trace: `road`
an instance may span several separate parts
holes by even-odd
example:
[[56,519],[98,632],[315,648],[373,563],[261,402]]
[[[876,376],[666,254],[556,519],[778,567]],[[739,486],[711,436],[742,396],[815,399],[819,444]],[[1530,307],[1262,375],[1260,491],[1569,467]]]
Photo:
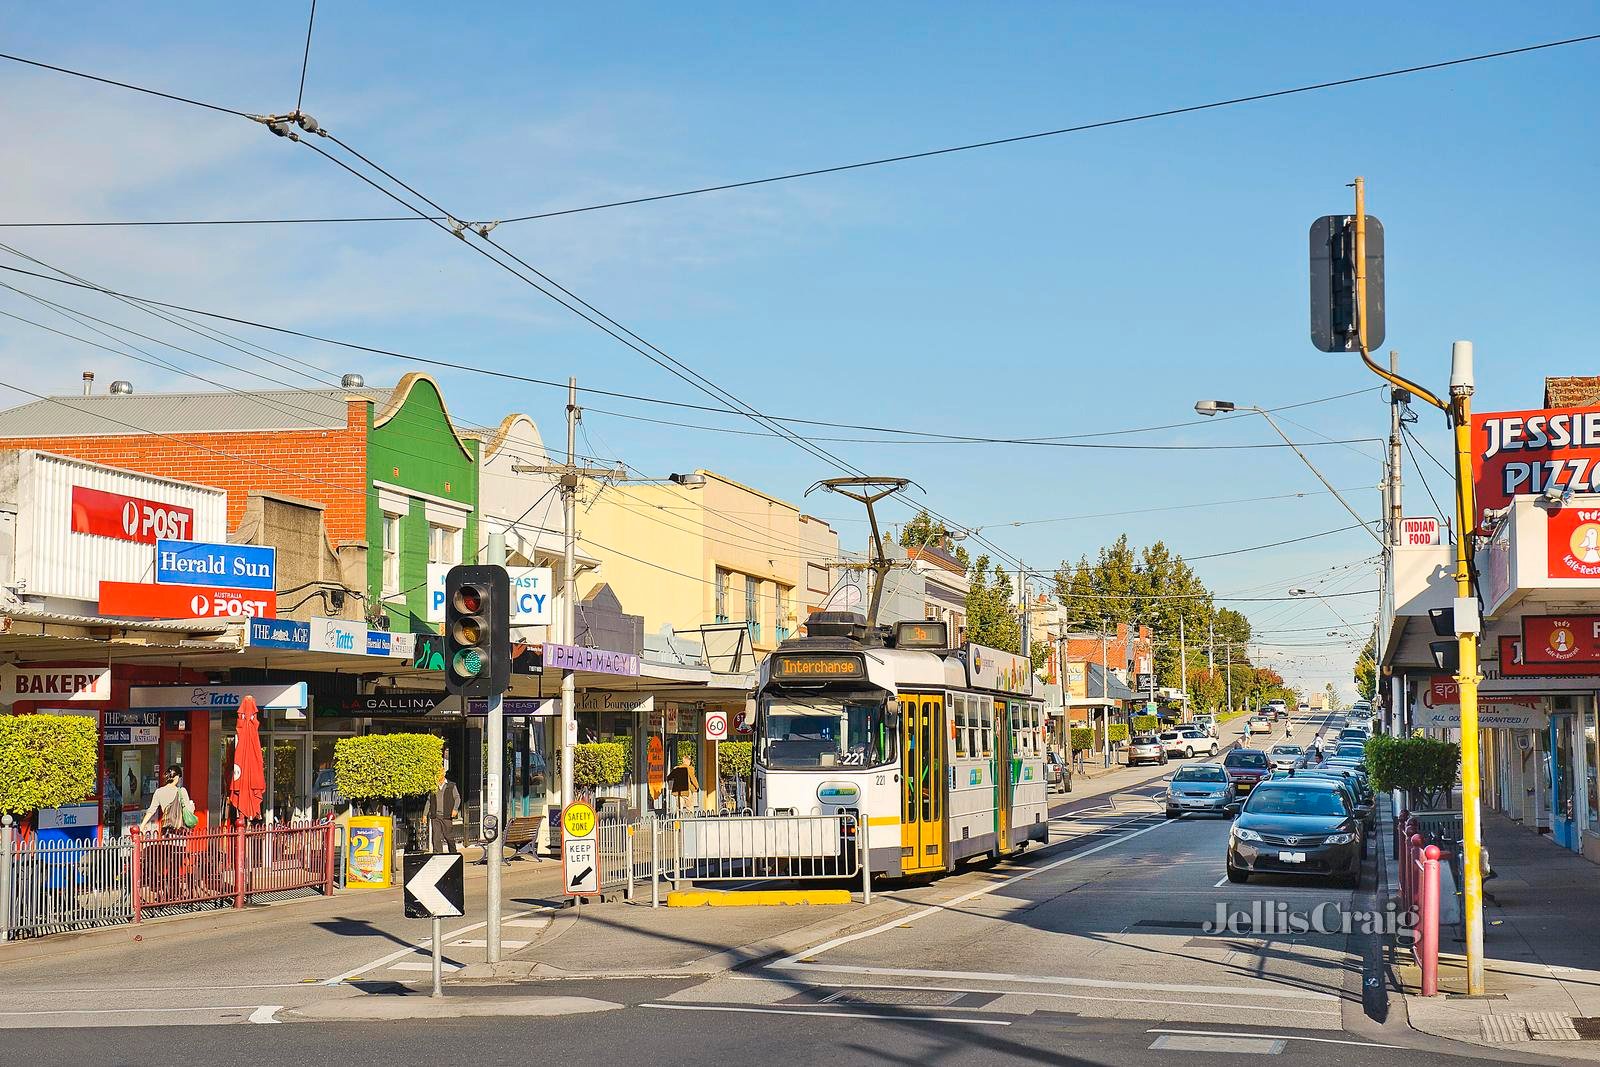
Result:
[[[882,892],[869,910],[835,909],[821,919],[803,909],[670,910],[611,904],[573,915],[542,910],[554,871],[518,870],[519,923],[505,935],[551,974],[608,971],[613,977],[514,982],[503,978],[455,983],[444,1003],[394,994],[419,978],[418,929],[356,897],[267,910],[229,922],[158,931],[147,941],[78,939],[52,954],[0,964],[7,988],[0,1062],[431,1063],[519,1063],[544,1056],[583,1062],[839,1064],[843,1062],[1143,1064],[1162,1057],[1205,1065],[1263,1053],[1305,1063],[1432,1064],[1474,1059],[1474,1050],[1417,1034],[1404,1025],[1378,939],[1358,931],[1278,933],[1264,927],[1278,909],[1374,909],[1372,871],[1355,893],[1286,877],[1228,884],[1222,864],[1228,821],[1187,817],[1170,821],[1146,798],[1171,765],[1104,797],[1071,797],[1051,826],[1051,841],[1014,861]],[[453,958],[482,959],[469,919],[453,925]],[[372,1006],[444,1016],[355,1023]],[[734,963],[716,951],[754,944],[763,949]],[[1214,931],[1219,912],[1244,922]],[[1308,739],[1318,724],[1302,721],[1296,739]]]

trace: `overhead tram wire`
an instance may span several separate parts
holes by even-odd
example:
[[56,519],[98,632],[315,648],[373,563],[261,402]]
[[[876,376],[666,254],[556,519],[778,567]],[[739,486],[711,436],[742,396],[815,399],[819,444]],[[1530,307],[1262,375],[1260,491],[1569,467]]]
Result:
[[298,114],[303,104],[305,85],[309,62],[309,51],[311,46],[316,14],[316,0],[311,0],[310,11],[306,33],[304,50],[295,110]]
[[[0,263],[0,270],[62,285],[89,290],[136,303],[223,321],[363,353],[437,368],[566,390],[568,383],[409,353],[320,335],[301,330],[122,292],[81,280],[69,280]],[[930,438],[940,441],[990,443],[1069,440],[1150,432],[1166,429],[1218,424],[1249,416],[1224,416],[1209,421],[1195,420],[1074,435],[1013,439],[1002,439],[789,416],[766,415],[770,420],[801,426],[813,426]],[[579,385],[578,392],[655,405],[720,414],[740,414],[726,408]],[[1266,409],[1273,412],[1326,403],[1370,392],[1369,388]],[[0,249],[47,267],[48,265],[0,241]],[[587,406],[584,410],[617,416],[621,414]],[[712,429],[695,424],[680,424],[687,428]],[[331,374],[322,368],[296,360],[321,372]],[[274,349],[262,349],[280,356]],[[240,341],[259,348],[254,342]]]
[[1448,525],[1449,521],[1445,513],[1433,491],[1430,481],[1420,464],[1412,447],[1411,436],[1402,423],[1403,438],[1407,452],[1417,473],[1418,479],[1422,484],[1429,499],[1432,503],[1442,525]]
[[[1377,72],[1046,130],[932,149],[669,192],[503,218],[498,224],[534,221],[766,185],[992,148],[1203,112],[1434,71],[1600,40],[1600,34],[1590,34]],[[247,225],[334,222],[418,221],[408,216],[369,216],[337,219],[235,219],[97,223],[62,222],[33,224],[51,226],[99,225]],[[241,117],[254,118],[244,112],[1,52],[0,58]],[[427,221],[449,221],[441,208],[441,215]],[[29,225],[12,223],[0,226]]]

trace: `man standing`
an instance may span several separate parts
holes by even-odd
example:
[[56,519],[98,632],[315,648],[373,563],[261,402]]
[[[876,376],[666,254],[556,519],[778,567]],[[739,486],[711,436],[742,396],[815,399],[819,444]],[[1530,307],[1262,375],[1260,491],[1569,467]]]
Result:
[[438,784],[429,798],[429,809],[428,813],[433,851],[438,852],[456,852],[457,848],[454,838],[454,819],[459,815],[460,795],[454,783],[448,780],[444,769],[441,765]]

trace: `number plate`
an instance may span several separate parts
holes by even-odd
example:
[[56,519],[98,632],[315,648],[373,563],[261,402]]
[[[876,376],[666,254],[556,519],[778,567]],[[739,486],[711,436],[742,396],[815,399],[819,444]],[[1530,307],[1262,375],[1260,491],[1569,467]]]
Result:
[[1278,854],[1279,861],[1285,863],[1302,863],[1306,861],[1306,856],[1304,852],[1298,852],[1280,851]]

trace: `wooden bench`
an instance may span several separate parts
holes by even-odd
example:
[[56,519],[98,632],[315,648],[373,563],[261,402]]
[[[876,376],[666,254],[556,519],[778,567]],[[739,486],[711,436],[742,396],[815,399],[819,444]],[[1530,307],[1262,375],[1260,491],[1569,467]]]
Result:
[[[539,835],[545,818],[544,814],[512,818],[506,826],[503,843],[506,848],[511,850],[504,855],[504,863],[531,857],[540,863],[544,858],[538,854]],[[478,863],[487,864],[487,848],[483,857]]]

